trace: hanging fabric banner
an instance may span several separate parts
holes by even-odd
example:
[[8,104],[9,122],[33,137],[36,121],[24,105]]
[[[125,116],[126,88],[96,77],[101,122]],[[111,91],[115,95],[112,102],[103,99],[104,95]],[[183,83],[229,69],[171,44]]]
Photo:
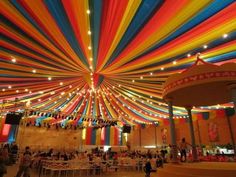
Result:
[[91,145],[92,131],[92,127],[88,127],[86,130],[86,143],[85,144],[87,145]]
[[101,130],[100,128],[96,130],[96,145],[101,145],[102,144],[101,141],[101,134],[102,128]]
[[110,143],[109,143],[112,147],[114,144],[114,139],[115,137],[114,136],[115,132],[113,131],[115,131],[113,126],[111,126],[110,129]]
[[97,136],[96,135],[97,129],[92,128],[91,139],[91,145],[96,145],[96,140]]
[[105,145],[110,145],[110,127],[106,127],[105,130],[106,134],[105,132]]
[[86,132],[85,145],[109,145],[111,146],[122,145],[123,142],[125,142],[121,139],[123,138],[122,133],[118,127],[113,126],[100,128],[96,128],[90,127],[86,128]]
[[119,132],[118,128],[114,127],[114,144],[115,146],[119,145]]

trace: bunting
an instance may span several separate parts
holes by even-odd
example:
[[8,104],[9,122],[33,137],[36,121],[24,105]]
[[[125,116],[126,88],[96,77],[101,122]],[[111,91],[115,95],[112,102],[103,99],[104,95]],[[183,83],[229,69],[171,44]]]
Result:
[[[201,120],[218,119],[223,119],[227,117],[233,117],[231,116],[235,115],[235,110],[232,108],[226,108],[228,109],[217,110],[213,110],[209,112],[195,113],[192,114],[192,120],[194,121]],[[174,123],[176,124],[180,124],[188,122],[188,118],[174,118]],[[159,122],[158,126],[165,126],[169,125],[169,120],[167,119],[164,120]]]

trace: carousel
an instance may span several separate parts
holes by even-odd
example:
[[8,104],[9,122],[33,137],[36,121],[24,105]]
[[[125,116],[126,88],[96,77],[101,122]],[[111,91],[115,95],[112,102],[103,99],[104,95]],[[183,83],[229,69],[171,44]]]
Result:
[[[173,149],[173,162],[177,163],[177,145],[175,131],[175,126],[173,118],[173,106],[184,107],[188,113],[188,119],[191,138],[192,152],[194,162],[198,162],[198,158],[195,141],[194,130],[192,119],[192,108],[197,107],[204,106],[208,106],[232,102],[234,103],[234,107],[236,110],[236,63],[228,63],[221,65],[216,65],[206,62],[201,59],[200,53],[198,53],[196,62],[192,66],[180,73],[174,74],[168,78],[164,85],[163,98],[168,103],[169,109],[169,115],[171,131],[171,141]],[[236,174],[236,172],[234,164],[226,165],[227,168],[220,168],[219,164],[203,164],[195,163],[192,165],[183,165],[179,166],[173,165],[168,166],[165,170],[159,173],[159,177],[168,176],[168,172],[170,167],[174,172],[176,170],[185,173],[185,177],[191,170],[191,174],[199,175],[204,176],[222,176],[222,175],[230,177],[234,174]],[[233,134],[231,125],[228,119],[229,131],[231,136],[231,140],[234,147],[234,152],[236,152],[236,148]],[[173,176],[175,174],[169,174],[169,175]],[[171,168],[177,168],[174,170]],[[183,177],[183,174],[180,175]]]

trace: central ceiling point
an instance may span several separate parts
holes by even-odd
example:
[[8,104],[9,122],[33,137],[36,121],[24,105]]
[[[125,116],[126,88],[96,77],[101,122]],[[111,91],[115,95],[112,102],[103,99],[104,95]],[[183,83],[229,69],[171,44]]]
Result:
[[88,84],[91,89],[96,89],[100,86],[104,79],[104,76],[102,74],[96,73],[91,72],[91,73],[84,74],[84,78],[85,80]]

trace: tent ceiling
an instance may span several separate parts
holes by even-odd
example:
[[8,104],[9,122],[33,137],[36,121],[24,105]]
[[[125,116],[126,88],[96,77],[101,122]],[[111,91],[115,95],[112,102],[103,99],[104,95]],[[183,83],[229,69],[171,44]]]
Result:
[[[22,102],[26,102],[34,109],[60,111],[67,114],[77,113],[92,117],[101,116],[105,119],[114,119],[118,118],[125,123],[139,123],[156,121],[167,116],[167,105],[162,99],[162,86],[166,79],[172,74],[179,72],[193,64],[196,53],[200,52],[203,59],[208,62],[219,64],[236,61],[236,2],[232,0],[206,0],[202,1],[196,0],[118,0],[40,0],[9,0],[0,2],[2,18],[1,31],[0,78],[0,101],[18,99]],[[11,110],[15,108],[24,108],[10,103],[6,103],[4,110]],[[175,107],[175,115],[180,116],[186,115],[183,108]]]

